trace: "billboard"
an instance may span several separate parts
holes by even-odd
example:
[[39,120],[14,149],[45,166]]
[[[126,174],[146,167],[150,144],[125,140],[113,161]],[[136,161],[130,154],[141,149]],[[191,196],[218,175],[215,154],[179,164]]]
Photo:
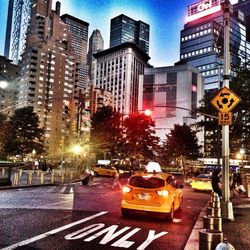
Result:
[[187,22],[191,22],[192,21],[200,18],[217,12],[221,10],[221,7],[220,0],[204,0],[197,3],[188,6],[188,13]]

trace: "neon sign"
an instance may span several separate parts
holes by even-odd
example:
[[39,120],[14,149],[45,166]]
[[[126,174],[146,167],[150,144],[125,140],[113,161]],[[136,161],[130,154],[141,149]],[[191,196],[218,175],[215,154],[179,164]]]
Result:
[[217,12],[221,10],[220,0],[204,0],[202,1],[197,3],[189,6],[188,9],[188,13],[187,22],[191,22],[192,21],[200,18]]
[[203,2],[199,4],[197,8],[198,12],[200,12],[208,9],[212,7],[212,0],[207,1],[209,2]]

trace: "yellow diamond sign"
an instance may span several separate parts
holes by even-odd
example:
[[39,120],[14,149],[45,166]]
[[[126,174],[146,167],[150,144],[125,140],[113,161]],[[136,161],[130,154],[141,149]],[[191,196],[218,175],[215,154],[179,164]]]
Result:
[[225,113],[231,111],[241,100],[235,93],[228,88],[226,87],[222,87],[224,88],[221,88],[213,99],[212,98],[211,104],[219,111]]

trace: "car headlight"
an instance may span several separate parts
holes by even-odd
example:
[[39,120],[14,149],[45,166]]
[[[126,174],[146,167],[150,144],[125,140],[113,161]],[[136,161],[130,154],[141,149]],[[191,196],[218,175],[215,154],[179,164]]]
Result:
[[166,190],[158,190],[157,193],[159,196],[166,196],[164,197],[168,196],[169,192]]
[[127,186],[124,186],[122,190],[124,194],[125,193],[128,193],[133,189]]

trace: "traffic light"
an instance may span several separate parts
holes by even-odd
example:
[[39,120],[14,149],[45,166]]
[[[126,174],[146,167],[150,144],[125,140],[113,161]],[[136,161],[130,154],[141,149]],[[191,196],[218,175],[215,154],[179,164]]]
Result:
[[66,104],[64,107],[64,113],[67,114],[68,114],[69,110],[69,108]]
[[145,111],[144,109],[144,114],[149,117],[152,115],[152,111],[150,109],[146,109]]
[[64,136],[62,136],[60,142],[60,146],[63,147],[64,145]]

